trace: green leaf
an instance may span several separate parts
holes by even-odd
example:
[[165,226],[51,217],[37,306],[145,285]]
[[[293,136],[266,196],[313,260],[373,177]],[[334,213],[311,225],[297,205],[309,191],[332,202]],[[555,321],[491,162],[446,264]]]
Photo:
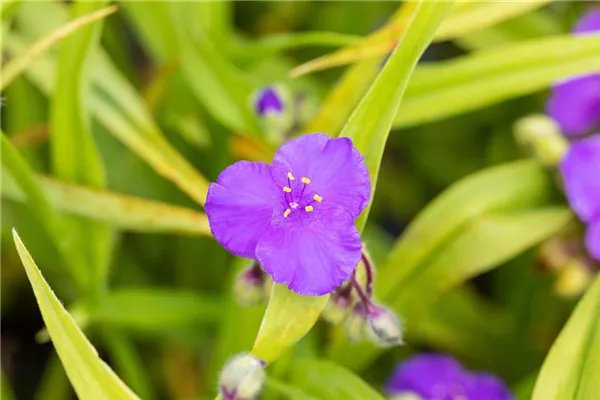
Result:
[[14,394],[5,375],[3,370],[0,370],[0,398],[4,400],[14,400],[15,398]]
[[567,77],[600,70],[600,35],[573,36],[567,35],[524,41],[499,48],[484,50],[453,60],[424,65],[417,69],[406,91],[405,98],[401,105],[394,121],[394,128],[407,127],[437,120],[488,106],[509,99],[533,93]]
[[[45,197],[56,210],[107,224],[115,228],[131,231],[150,233],[180,233],[184,234],[210,236],[211,234],[206,215],[191,209],[107,191],[100,191],[43,177],[38,177],[38,182]],[[2,197],[18,201],[25,201],[25,190],[18,189],[13,178],[3,172]],[[18,182],[23,182],[22,177]]]
[[[381,159],[393,119],[396,114],[411,74],[424,50],[428,46],[435,31],[452,3],[448,2],[418,2],[403,34],[400,38],[396,48],[371,87],[352,114],[340,134],[353,140],[354,145],[365,158],[365,162],[369,169],[372,185],[371,197],[375,191]],[[361,214],[356,223],[361,231],[364,227],[370,208],[370,202],[366,210]]]
[[107,294],[99,301],[93,304],[82,304],[77,310],[82,313],[89,322],[142,332],[166,332],[173,331],[196,332],[208,323],[213,323],[217,321],[222,312],[222,303],[215,298],[200,295],[193,292],[154,288],[142,288],[138,289],[124,289],[114,290]]
[[280,381],[268,376],[265,385],[265,396],[269,393],[278,394],[286,399],[293,400],[317,400],[319,399],[305,393],[302,389]]
[[[531,11],[547,4],[549,0],[526,2],[464,2],[460,1],[455,3],[451,10],[435,32],[433,39],[435,42],[453,39],[494,25],[503,21]],[[344,48],[305,63],[293,69],[291,75],[298,76],[320,70],[357,62],[371,58],[386,55],[396,44],[399,34],[406,30],[407,26],[401,10],[394,15],[387,24],[376,32],[365,37],[361,40],[351,44]],[[406,10],[415,5],[406,2],[402,7]]]
[[[60,27],[37,41],[30,46],[27,51],[12,59],[3,66],[0,76],[0,90],[4,89],[32,63],[36,61],[40,56],[69,35],[86,26],[113,13],[117,10],[117,6],[110,6],[80,17]],[[15,2],[11,4],[19,4]]]
[[[199,204],[204,205],[208,186],[208,182],[166,139],[154,121],[150,112],[145,105],[140,95],[103,53],[99,53],[94,60],[93,79],[95,88],[90,94],[89,103],[90,111],[99,122],[119,140],[148,163],[159,174],[174,183]],[[44,25],[31,20],[44,11],[45,24],[60,25],[66,17],[63,7],[56,3],[36,3],[32,9],[26,9],[22,16],[24,29],[28,29],[26,36],[44,35]],[[26,75],[49,97],[54,91],[55,64],[53,58],[47,54],[36,63],[28,67]],[[26,47],[26,40],[15,32],[3,37],[6,50],[13,54],[22,52]]]
[[357,376],[347,369],[330,361],[322,360],[300,360],[295,362],[292,367],[292,380],[298,387],[320,399],[325,400],[352,400],[356,399],[367,400],[384,400],[384,397]]
[[62,305],[44,279],[15,230],[12,231],[18,252],[32,287],[45,323],[61,361],[78,396],[82,399],[134,399],[138,398],[114,373],[99,357],[97,352]]
[[210,41],[205,32],[201,30],[195,34],[189,30],[198,25],[195,20],[199,15],[200,2],[173,2],[165,5],[170,12],[172,23],[178,39],[178,48],[181,59],[181,66],[183,75],[196,97],[213,116],[224,125],[241,133],[258,134],[258,123],[252,112],[252,95],[256,85],[247,77],[233,67],[229,62],[214,46]]
[[[387,260],[379,268],[376,277],[376,294],[385,303],[389,303],[398,314],[405,318],[409,327],[412,319],[424,312],[446,291],[459,284],[508,260],[558,231],[572,218],[571,212],[561,207],[548,207],[553,195],[553,183],[543,168],[532,161],[521,161],[488,169],[463,179],[444,192],[420,213],[397,242]],[[335,360],[356,369],[363,367],[381,351],[371,346],[362,345],[353,347],[340,338],[330,347],[330,353]]]
[[536,0],[538,1],[518,2],[487,2],[483,1],[473,2],[457,2],[446,20],[441,25],[435,36],[435,41],[444,41],[459,37],[497,24],[501,22],[532,11],[550,3],[551,0]]
[[[86,99],[91,89],[91,82],[89,77],[90,55],[99,41],[102,24],[98,23],[83,27],[76,33],[65,39],[61,46],[59,54],[56,84],[56,95],[52,98],[50,114],[51,146],[51,160],[54,174],[61,179],[89,186],[98,189],[105,186],[105,175],[104,166],[92,135],[90,117]],[[111,233],[106,226],[77,218],[68,218],[63,221],[65,228],[65,250],[74,258],[78,267],[72,271],[80,282],[89,290],[103,286],[108,272]],[[99,10],[106,2],[89,2],[77,1],[73,7],[73,16],[80,17]]]
[[285,287],[285,285],[273,284],[272,293],[251,353],[256,357],[268,363],[272,362],[282,353],[303,337],[314,325],[330,296],[303,296],[295,293]]
[[142,398],[145,400],[152,400],[156,398],[152,386],[150,379],[149,372],[141,357],[140,353],[135,347],[133,341],[128,338],[126,334],[114,329],[110,329],[103,332],[104,341],[110,354],[111,359],[114,363],[116,371],[122,376],[124,381]]
[[532,400],[560,400],[564,399],[581,400],[595,399],[600,398],[600,382],[597,378],[600,364],[600,276],[598,276],[579,303],[550,350],[541,370],[534,389]]

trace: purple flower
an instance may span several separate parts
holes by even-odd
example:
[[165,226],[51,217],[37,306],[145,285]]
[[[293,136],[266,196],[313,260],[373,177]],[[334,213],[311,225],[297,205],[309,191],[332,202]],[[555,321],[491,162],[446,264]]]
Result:
[[466,400],[509,400],[513,397],[502,381],[489,373],[473,373],[464,369],[454,358],[443,354],[420,354],[409,359],[398,365],[386,384],[386,389],[390,396],[397,396],[405,394],[415,394],[424,400],[453,400],[459,398]]
[[257,259],[275,282],[284,284],[297,293],[307,295],[325,295],[350,277],[361,257],[361,239],[353,222],[365,207],[370,197],[370,178],[363,158],[348,138],[329,139],[326,134],[316,133],[297,138],[283,145],[277,152],[271,165],[258,162],[240,161],[226,168],[219,176],[216,183],[210,183],[205,208],[213,235],[218,242],[233,254],[243,257]]
[[584,140],[573,143],[567,151],[561,162],[560,167],[563,177],[566,195],[571,206],[583,222],[587,223],[586,244],[588,251],[593,258],[600,260],[600,134],[596,134]]
[[257,113],[261,116],[264,116],[270,113],[275,113],[275,114],[283,112],[284,108],[283,100],[282,99],[276,88],[272,86],[268,86],[260,90],[256,98],[256,103],[255,105]]
[[[547,105],[547,113],[556,120],[565,134],[569,136],[577,136],[589,133],[595,128],[600,126],[600,74],[592,74],[564,81],[554,86],[552,94]],[[582,34],[600,31],[600,8],[595,8],[583,16],[573,29],[573,33]]]

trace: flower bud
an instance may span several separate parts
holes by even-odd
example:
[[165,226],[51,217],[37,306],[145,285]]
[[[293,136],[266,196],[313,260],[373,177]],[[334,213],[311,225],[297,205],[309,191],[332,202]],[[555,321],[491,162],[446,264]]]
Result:
[[375,342],[383,346],[390,346],[402,344],[402,331],[400,322],[394,313],[390,310],[386,308],[371,305],[366,316],[368,330]]
[[552,167],[556,166],[561,159],[567,147],[567,141],[562,135],[558,126],[552,119],[542,115],[534,115],[522,118],[515,124],[515,134],[517,141],[545,166]]
[[344,331],[349,341],[353,343],[357,342],[363,338],[365,329],[366,317],[363,304],[359,303],[360,304],[355,305],[352,310],[349,314],[344,321]]
[[291,104],[288,93],[283,88],[275,86],[267,86],[256,93],[254,105],[255,111],[260,120],[261,126],[268,139],[275,144],[279,144],[284,141],[286,135],[293,125],[293,111],[289,105]]
[[554,285],[554,291],[559,295],[565,297],[572,297],[580,295],[592,282],[595,276],[591,265],[588,265],[584,259],[573,259],[565,265],[559,273]]
[[322,313],[321,316],[324,320],[332,324],[338,324],[342,322],[348,313],[351,307],[353,302],[351,290],[351,287],[342,287],[333,292]]
[[235,297],[239,304],[243,306],[253,306],[259,304],[267,299],[270,287],[270,276],[263,271],[258,262],[254,262],[240,273],[236,279],[234,285],[234,291]]
[[262,362],[249,354],[244,353],[236,356],[232,359],[228,361],[219,378],[219,389],[223,400],[249,400],[256,399],[261,390],[265,380],[265,374]]

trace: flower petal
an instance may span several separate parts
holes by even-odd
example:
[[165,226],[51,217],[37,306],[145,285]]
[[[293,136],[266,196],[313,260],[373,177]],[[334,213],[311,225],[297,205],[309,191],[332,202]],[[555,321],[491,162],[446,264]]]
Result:
[[587,250],[591,257],[599,261],[600,261],[600,216],[598,219],[589,224],[587,228],[585,240]]
[[589,11],[581,18],[579,20],[571,32],[575,33],[584,33],[591,32],[600,31],[600,6]]
[[472,373],[470,376],[466,385],[466,399],[506,400],[510,400],[514,398],[503,382],[499,378],[487,373]]
[[588,222],[596,216],[600,217],[600,135],[596,135],[581,141],[572,143],[561,162],[560,168],[563,176],[564,184],[567,197],[571,206],[583,221]]
[[328,294],[350,277],[361,257],[361,244],[360,237],[351,216],[342,209],[319,207],[312,213],[314,218],[303,220],[292,220],[273,225],[261,238],[256,249],[256,256],[263,267],[273,278],[275,282],[288,285],[290,289],[299,294],[318,296]]
[[228,167],[220,173],[216,183],[210,183],[205,208],[211,231],[217,242],[235,255],[248,258],[255,258],[255,249],[260,236],[269,228],[275,201],[279,192],[271,177],[270,165],[257,162],[240,161]]
[[463,386],[468,374],[454,358],[443,354],[421,354],[415,356],[400,364],[398,366],[386,383],[386,389],[390,395],[394,395],[407,392],[415,393],[427,398],[442,395],[448,390]]
[[355,218],[360,214],[369,201],[371,187],[369,173],[362,156],[353,146],[351,140],[347,138],[339,138],[329,139],[326,134],[316,133],[303,136],[284,144],[276,154],[273,161],[273,178],[281,185],[285,185],[287,181],[287,172],[291,172],[298,178],[306,177],[310,179],[310,193],[318,194],[327,203],[344,208]]
[[564,134],[571,136],[578,136],[588,133],[592,130],[600,125],[600,74],[593,74],[572,79],[556,85],[553,89],[552,95],[547,104],[547,112],[560,126]]

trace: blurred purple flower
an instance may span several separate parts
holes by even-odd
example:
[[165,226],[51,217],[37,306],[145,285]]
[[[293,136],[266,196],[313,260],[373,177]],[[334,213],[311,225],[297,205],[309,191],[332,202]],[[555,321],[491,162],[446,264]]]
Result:
[[414,394],[425,400],[454,400],[459,398],[466,400],[509,400],[513,398],[509,391],[501,380],[491,374],[485,373],[474,373],[466,370],[452,357],[442,354],[419,354],[399,364],[386,383],[386,389],[390,396],[396,396]]
[[[589,133],[595,128],[600,126],[600,74],[593,74],[567,80],[554,86],[552,93],[547,105],[547,113],[556,120],[565,135],[570,136],[577,136]],[[600,32],[600,8],[595,8],[587,13],[581,18],[573,29],[573,34],[583,34],[593,32]]]
[[565,190],[569,203],[581,220],[587,223],[586,244],[588,251],[593,258],[600,260],[600,134],[596,134],[586,139],[572,143],[562,160],[560,166],[564,182]]
[[257,259],[275,282],[284,284],[297,293],[307,295],[325,295],[350,277],[361,257],[361,240],[353,221],[365,207],[370,197],[370,178],[363,158],[348,138],[329,139],[326,134],[316,133],[297,138],[283,145],[275,155],[272,165],[258,162],[239,161],[223,170],[215,183],[210,184],[205,207],[212,233],[217,241],[233,254],[243,257]]
[[264,116],[270,113],[279,113],[283,112],[284,108],[283,100],[282,99],[276,88],[272,86],[268,86],[260,90],[256,98],[256,111],[260,116]]

